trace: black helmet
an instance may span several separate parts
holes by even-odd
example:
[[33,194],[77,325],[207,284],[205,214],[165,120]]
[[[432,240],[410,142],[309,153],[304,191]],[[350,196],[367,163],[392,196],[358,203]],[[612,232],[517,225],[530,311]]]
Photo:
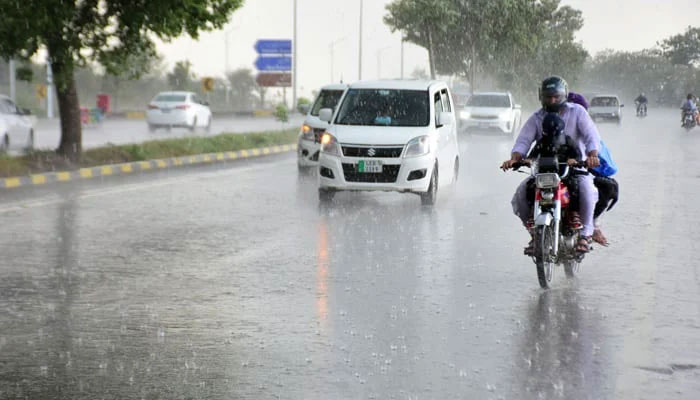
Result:
[[688,101],[689,100],[692,100],[694,98],[693,94],[690,94],[690,92],[687,96]]
[[544,118],[542,123],[543,135],[545,137],[554,139],[564,134],[565,124],[564,120],[556,113],[547,113]]
[[[568,84],[564,79],[558,76],[552,76],[543,80],[539,91],[539,99],[546,112],[558,112],[561,107],[566,103],[568,95]],[[545,98],[554,95],[558,95],[560,100],[559,103],[552,105],[546,103]]]

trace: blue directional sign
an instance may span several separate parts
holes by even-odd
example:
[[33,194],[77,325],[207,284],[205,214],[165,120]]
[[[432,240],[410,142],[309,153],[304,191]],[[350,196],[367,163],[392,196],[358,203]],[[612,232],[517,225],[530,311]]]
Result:
[[255,63],[256,68],[260,71],[291,71],[292,67],[292,61],[291,57],[283,56],[269,56],[265,57],[258,57]]
[[267,39],[263,39],[256,41],[254,47],[258,54],[292,54],[292,41],[284,39],[279,40]]

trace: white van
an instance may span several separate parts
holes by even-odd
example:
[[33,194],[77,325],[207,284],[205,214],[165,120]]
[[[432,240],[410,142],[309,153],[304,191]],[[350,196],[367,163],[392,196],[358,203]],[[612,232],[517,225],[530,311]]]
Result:
[[319,111],[324,108],[329,108],[334,110],[347,87],[347,84],[330,84],[322,87],[307,115],[301,128],[298,136],[297,159],[297,164],[300,171],[310,167],[317,167],[320,147],[320,138],[323,133],[328,127],[328,122],[319,119]]
[[434,205],[439,188],[456,181],[459,169],[459,154],[453,100],[446,83],[438,81],[401,80],[381,80],[354,83],[349,86],[335,112],[328,108],[319,110],[320,119],[332,123],[321,138],[321,150],[319,160],[319,197],[321,201],[330,201],[336,191],[392,191],[416,193],[420,195],[423,205]]

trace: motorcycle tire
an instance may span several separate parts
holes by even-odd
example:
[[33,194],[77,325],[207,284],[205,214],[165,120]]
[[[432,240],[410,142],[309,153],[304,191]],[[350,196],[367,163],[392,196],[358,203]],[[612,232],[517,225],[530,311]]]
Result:
[[550,226],[538,226],[536,230],[535,243],[535,260],[539,284],[542,289],[546,289],[550,288],[553,277],[554,263],[551,261],[550,256],[553,249],[553,245],[554,241],[553,236],[553,228]]

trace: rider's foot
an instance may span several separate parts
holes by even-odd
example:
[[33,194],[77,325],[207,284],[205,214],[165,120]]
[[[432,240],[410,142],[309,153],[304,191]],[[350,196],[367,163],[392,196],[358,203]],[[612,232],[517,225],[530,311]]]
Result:
[[575,247],[575,251],[580,254],[584,254],[590,251],[592,248],[591,243],[592,245],[592,240],[591,236],[580,236],[580,237]]
[[534,257],[534,239],[531,239],[527,246],[524,249],[524,255],[532,257],[533,255]]
[[576,211],[572,211],[567,214],[568,216],[568,224],[570,228],[574,230],[578,230],[583,228],[583,225],[580,218],[580,214]]
[[535,219],[529,218],[525,224],[525,226],[527,230],[530,235],[530,240],[528,244],[524,249],[524,255],[529,256],[534,256],[534,220]]
[[606,237],[605,237],[600,229],[596,228],[593,233],[592,238],[592,240],[599,244],[603,246],[609,246],[609,243]]

